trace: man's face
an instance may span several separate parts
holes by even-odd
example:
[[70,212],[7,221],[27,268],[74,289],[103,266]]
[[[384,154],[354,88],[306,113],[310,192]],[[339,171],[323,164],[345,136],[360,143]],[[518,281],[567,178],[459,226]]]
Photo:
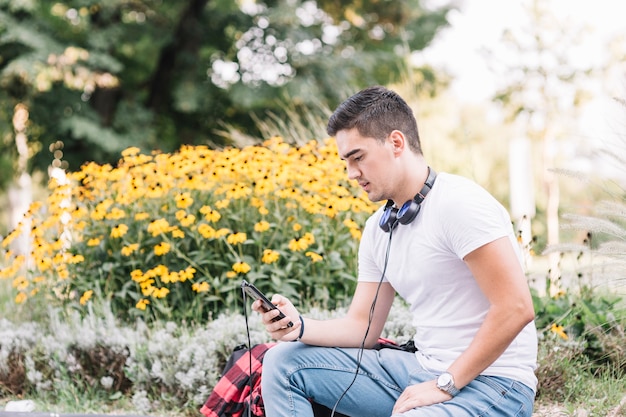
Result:
[[381,142],[373,138],[361,136],[357,129],[353,128],[349,130],[341,130],[335,135],[339,156],[346,162],[348,178],[352,180],[356,180],[367,193],[370,200],[377,201],[389,199],[392,192],[392,176],[390,171],[393,167],[394,154],[392,143],[388,140]]

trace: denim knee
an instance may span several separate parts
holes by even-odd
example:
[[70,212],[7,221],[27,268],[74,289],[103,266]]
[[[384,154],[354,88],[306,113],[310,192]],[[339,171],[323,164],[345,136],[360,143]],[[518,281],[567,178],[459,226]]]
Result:
[[293,369],[292,359],[297,357],[295,351],[301,343],[289,343],[285,342],[283,343],[278,343],[267,351],[264,357],[263,364],[263,376],[262,381],[263,381],[275,378],[280,378],[281,375],[285,376],[288,369]]

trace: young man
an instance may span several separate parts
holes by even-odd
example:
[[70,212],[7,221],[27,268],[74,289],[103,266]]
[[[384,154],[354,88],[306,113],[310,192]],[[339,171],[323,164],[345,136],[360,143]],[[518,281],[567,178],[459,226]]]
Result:
[[[436,174],[427,164],[422,153],[416,120],[407,103],[395,93],[382,87],[371,87],[357,93],[339,106],[328,121],[328,133],[336,139],[340,157],[346,162],[349,178],[356,180],[372,201],[388,202],[366,221],[359,250],[358,283],[348,312],[342,318],[320,321],[302,317],[287,298],[276,294],[271,300],[288,317],[276,322],[270,321],[279,311],[262,312],[257,301],[252,307],[262,314],[267,330],[275,340],[300,342],[280,343],[268,351],[263,366],[262,391],[267,417],[312,416],[311,400],[351,417],[422,417],[531,416],[537,382],[535,375],[537,345],[533,306],[511,222],[506,210],[484,189],[467,179],[447,173]],[[415,330],[414,342],[418,350],[414,353],[389,349],[371,350],[382,331],[396,293],[408,302]],[[295,324],[290,328],[285,326],[290,320]]]

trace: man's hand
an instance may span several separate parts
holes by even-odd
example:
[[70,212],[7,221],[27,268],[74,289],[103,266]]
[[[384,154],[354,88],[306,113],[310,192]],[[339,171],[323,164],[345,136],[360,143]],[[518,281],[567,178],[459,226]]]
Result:
[[[299,314],[297,310],[287,298],[280,295],[274,295],[271,301],[286,317],[278,321],[272,321],[275,317],[279,315],[279,311],[275,309],[266,312],[263,308],[260,300],[256,300],[252,305],[252,309],[260,313],[262,317],[262,320],[265,325],[267,331],[274,340],[287,341],[291,341],[296,339],[300,333],[300,329],[302,324],[299,318]],[[293,324],[293,327],[287,327],[290,320]]]
[[417,407],[426,406],[443,402],[452,399],[451,395],[437,388],[436,383],[436,379],[407,387],[400,396],[396,402],[393,409],[393,414],[406,412]]

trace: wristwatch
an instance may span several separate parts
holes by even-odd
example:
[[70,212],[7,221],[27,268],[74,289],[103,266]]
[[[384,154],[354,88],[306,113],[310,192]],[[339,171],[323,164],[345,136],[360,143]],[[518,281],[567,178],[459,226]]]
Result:
[[448,372],[444,372],[438,377],[437,382],[437,388],[449,394],[454,397],[460,393],[460,391],[455,385],[454,379],[452,375]]

